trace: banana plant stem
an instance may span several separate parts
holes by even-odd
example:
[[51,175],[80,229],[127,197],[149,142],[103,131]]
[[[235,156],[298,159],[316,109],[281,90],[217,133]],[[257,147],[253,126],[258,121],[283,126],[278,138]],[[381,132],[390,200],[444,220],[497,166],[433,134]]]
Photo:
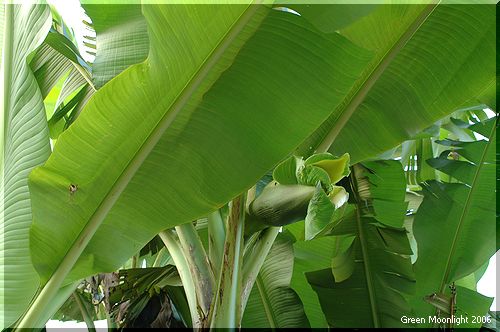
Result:
[[208,316],[213,295],[214,285],[214,278],[206,252],[195,228],[192,222],[175,227],[175,229],[179,238],[181,247],[187,262],[192,278],[194,285],[198,303],[203,312],[202,316],[204,317]]
[[220,273],[218,286],[210,314],[209,320],[211,328],[239,328],[241,324],[242,313],[240,309],[241,295],[242,272],[243,244],[246,192],[233,200],[232,203],[230,215],[227,223],[221,272]]
[[201,327],[201,318],[198,312],[198,306],[194,284],[188,264],[180,245],[179,241],[171,231],[169,230],[158,233],[167,248],[175,264],[182,282],[183,287],[185,292],[192,320],[193,328]]
[[166,248],[164,247],[162,248],[161,248],[157,254],[157,255],[154,262],[153,263],[152,267],[160,267],[161,265],[162,261],[166,254]]
[[210,261],[214,274],[219,271],[221,267],[225,235],[224,222],[218,209],[208,216],[208,223],[209,245],[209,253]]
[[83,319],[86,324],[89,331],[90,332],[95,332],[95,326],[91,316],[81,297],[81,296],[78,292],[78,290],[75,290],[72,295],[79,308],[82,315]]

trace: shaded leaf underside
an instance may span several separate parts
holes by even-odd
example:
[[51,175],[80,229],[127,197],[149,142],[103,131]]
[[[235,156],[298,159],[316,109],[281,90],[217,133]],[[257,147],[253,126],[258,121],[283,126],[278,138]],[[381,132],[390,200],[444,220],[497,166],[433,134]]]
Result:
[[[483,103],[494,99],[494,92],[491,88],[495,81],[495,8],[490,5],[439,5],[423,18],[421,25],[413,25],[429,7],[418,5],[380,5],[371,13],[353,24],[341,29],[340,32],[356,44],[374,52],[374,57],[341,105],[318,130],[306,140],[299,150],[300,154],[310,154],[331,132],[332,128],[360,92],[363,85],[373,84],[367,95],[356,108],[345,125],[341,129],[329,151],[335,154],[350,153],[352,164],[378,155],[415,135],[436,121],[459,108]],[[391,56],[395,56],[386,67],[380,77],[374,76],[375,68]],[[406,43],[399,49],[396,45],[407,33],[411,33]]]
[[[150,55],[144,63],[129,68],[96,93],[73,126],[61,135],[48,162],[31,174],[31,189],[33,193],[34,223],[32,230],[32,251],[34,263],[45,283],[71,247],[78,246],[77,237],[92,233],[86,226],[99,227],[66,282],[97,272],[113,270],[162,230],[200,217],[217,208],[256,181],[322,122],[335,107],[368,60],[368,54],[339,35],[326,35],[317,31],[296,15],[270,10],[264,7],[226,6],[164,6],[144,5],[143,10],[150,34]],[[74,195],[67,191],[70,184],[79,185]],[[100,229],[98,221],[109,211]],[[299,66],[296,59],[310,59]],[[67,239],[54,243],[53,238]],[[330,86],[338,87],[333,94]],[[186,47],[195,44],[198,48]]]

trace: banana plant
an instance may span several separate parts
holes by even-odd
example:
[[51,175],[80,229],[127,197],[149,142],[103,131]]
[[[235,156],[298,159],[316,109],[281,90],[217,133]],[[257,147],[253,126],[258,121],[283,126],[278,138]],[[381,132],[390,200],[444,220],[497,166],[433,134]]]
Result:
[[[357,15],[346,15],[358,11],[360,7],[330,5],[314,11],[306,8],[262,5],[249,3],[237,5],[144,5],[128,7],[131,14],[117,17],[115,6],[89,8],[88,13],[95,18],[97,57],[122,44],[125,29],[133,29],[130,46],[119,55],[138,55],[124,65],[119,60],[95,59],[103,65],[91,69],[99,89],[86,101],[82,93],[75,102],[62,105],[53,124],[70,112],[49,158],[49,148],[41,158],[24,149],[22,154],[12,153],[36,136],[48,147],[48,135],[41,96],[30,68],[22,65],[47,35],[51,20],[47,6],[6,5],[3,67],[6,84],[4,102],[6,137],[18,139],[5,142],[4,153],[6,184],[17,176],[19,188],[1,190],[6,198],[24,192],[24,224],[6,218],[4,224],[22,231],[24,260],[16,260],[17,266],[33,274],[33,266],[41,279],[33,277],[35,298],[19,300],[4,325],[8,326],[18,319],[17,327],[37,327],[47,320],[48,305],[58,306],[57,295],[91,274],[114,271],[160,232],[182,278],[194,324],[230,327],[241,321],[242,310],[224,314],[224,308],[243,308],[245,301],[238,303],[239,288],[251,292],[244,280],[252,285],[278,232],[273,227],[300,220],[300,216],[279,214],[288,210],[278,200],[282,194],[298,204],[291,215],[303,214],[307,224],[303,235],[313,243],[338,227],[349,210],[338,209],[347,194],[331,185],[333,176],[313,153],[331,150],[337,157],[348,151],[352,162],[364,160],[401,143],[456,109],[483,102],[494,108],[494,6],[415,5],[367,6]],[[259,179],[291,154],[305,157],[297,183],[273,183],[254,199],[248,191]],[[190,222],[209,216],[209,244],[204,253]],[[34,135],[14,136],[21,120],[34,118],[41,128]],[[206,282],[216,291],[214,306],[199,288]],[[224,232],[220,209],[231,200],[231,209]],[[254,261],[245,273],[245,242],[257,249],[246,261]],[[22,155],[28,161],[23,169],[8,159]],[[19,54],[12,54],[12,42],[27,48]],[[189,255],[187,243],[191,242],[201,255]],[[19,82],[32,82],[30,94],[15,89],[27,88]],[[16,106],[31,115],[15,118]],[[7,259],[18,259],[12,250],[5,250]],[[33,166],[45,163],[30,173],[28,198],[27,175]],[[314,308],[314,322],[325,322]],[[368,118],[372,130],[360,130]],[[203,260],[205,256],[214,258],[212,267]],[[21,106],[29,104],[42,105],[29,110]],[[99,67],[105,72],[103,78],[96,78]],[[294,270],[306,269],[302,263],[295,264]],[[13,104],[16,95],[23,95],[22,101]],[[303,291],[295,290],[304,303]],[[309,188],[298,194],[301,184]],[[340,247],[349,247],[349,239]],[[197,266],[203,273],[191,270]],[[305,314],[312,317],[306,305]]]
[[[2,327],[10,325],[19,315],[35,293],[38,282],[33,270],[29,255],[24,251],[28,249],[28,237],[31,220],[31,212],[27,184],[21,180],[33,166],[40,164],[50,155],[49,139],[46,135],[44,121],[47,113],[50,137],[54,138],[74,120],[95,90],[91,83],[92,71],[91,65],[82,58],[73,42],[74,38],[56,11],[45,6],[2,6],[5,16],[5,37],[2,46],[5,50],[2,66],[4,82],[15,82],[14,77],[19,81],[30,85],[6,85],[3,91],[3,108],[5,131],[5,140],[2,145],[4,150],[2,166],[4,174],[8,174],[15,185],[8,185],[2,181],[3,206],[2,211],[6,214],[2,220],[3,230],[15,236],[6,236],[3,250],[4,264],[12,268],[15,273],[3,275],[1,279],[5,290],[2,294],[8,299],[9,306],[2,309]],[[53,314],[76,286],[76,283],[63,289],[57,299],[47,311],[46,320]],[[24,135],[15,138],[11,131],[20,126]],[[30,26],[37,30],[37,34],[24,31],[20,26]],[[59,122],[70,111],[71,117],[67,119],[64,127],[59,126]],[[24,104],[15,101],[22,97],[25,105],[32,105],[30,109],[23,108]],[[10,195],[19,195],[15,201],[10,200]],[[14,67],[17,71],[11,72],[4,69]],[[13,163],[12,158],[24,161]],[[33,150],[23,148],[32,145]]]
[[[288,153],[319,124],[340,100],[341,93],[331,93],[329,86],[334,85],[333,80],[355,80],[343,73],[347,67],[359,72],[368,55],[338,35],[327,36],[311,27],[299,16],[261,6],[204,6],[202,11],[197,11],[195,6],[143,6],[144,14],[149,23],[150,36],[163,35],[173,39],[167,41],[150,39],[150,55],[146,62],[128,69],[94,94],[77,121],[59,137],[51,159],[31,175],[34,217],[31,234],[34,264],[42,275],[43,289],[19,325],[30,326],[36,319],[38,312],[53,296],[54,289],[95,272],[113,270],[153,236],[163,229],[196,219],[222,205],[241,190],[252,185],[260,176]],[[293,43],[277,34],[268,34],[267,30],[280,29],[283,24],[295,36],[301,36],[302,47],[296,48],[297,56],[322,52],[331,71],[325,71],[321,62],[311,62],[305,67],[291,66],[293,62],[283,62],[283,53]],[[68,153],[73,140],[86,133],[86,140],[97,140],[93,145],[103,147],[102,161],[95,160],[97,155],[84,148],[73,156],[78,159],[59,159],[56,155]],[[111,240],[105,230],[110,227],[121,237],[132,230],[128,218],[137,213],[146,213],[139,218],[149,221],[137,225],[133,241]],[[210,31],[211,35],[197,49],[197,54],[183,54],[177,46],[176,53],[163,46],[174,47],[178,44],[194,42],[202,31]],[[304,90],[307,80],[292,88],[283,84],[296,76],[308,77],[322,83],[321,89]],[[205,164],[197,175],[180,172],[184,161],[178,157],[189,150],[193,166]],[[273,123],[274,146],[259,143],[257,133],[267,128],[267,123]],[[140,192],[142,199],[161,201],[160,210],[145,208],[134,196]],[[300,112],[304,101],[312,102],[322,100],[324,105],[307,114]],[[197,13],[196,19],[189,20],[189,25],[166,26],[165,22],[175,22],[188,13]],[[48,244],[46,235],[55,231],[53,236],[69,239],[80,233],[80,240]],[[226,158],[239,159],[243,157],[253,159],[256,167],[248,168],[242,164],[225,162]],[[52,195],[50,201],[62,205],[48,214],[38,209]],[[250,98],[256,90],[261,92],[263,82],[274,91],[266,98]],[[222,173],[228,185],[215,190],[212,183]],[[250,79],[240,82],[240,76],[247,75],[263,75],[267,80]],[[277,138],[280,132],[293,132],[294,141]],[[148,177],[149,194],[144,197],[144,182],[135,177]],[[93,252],[96,248],[100,252],[112,253],[114,257],[98,258]],[[68,167],[67,162],[83,165],[87,161],[94,160],[83,169]],[[257,51],[270,45],[276,50],[268,55]],[[123,83],[135,80],[134,90],[126,89]],[[278,119],[295,114],[293,122],[282,122]],[[154,180],[150,166],[161,165]],[[250,111],[256,120],[250,123],[243,116]],[[214,29],[205,30],[207,22],[219,23]],[[273,98],[279,94],[286,102],[278,105]],[[121,148],[106,150],[115,144],[110,141],[120,142]],[[350,48],[357,57],[348,57],[345,51]],[[64,221],[64,227],[56,225],[53,220]],[[262,71],[255,71],[255,63],[260,63]],[[227,99],[227,89],[231,89],[233,98]],[[178,66],[166,66],[173,60]],[[272,112],[265,111],[266,105],[271,106]],[[98,144],[105,136],[107,144]],[[194,195],[200,199],[185,201]],[[73,192],[68,189],[72,185],[78,189]],[[281,69],[287,63],[291,67],[286,70]],[[225,154],[216,153],[223,147]],[[227,134],[236,139],[226,140]],[[122,202],[118,197],[131,199]],[[299,119],[307,117],[307,123]],[[47,255],[48,249],[55,255]]]
[[[332,200],[322,201],[321,205],[329,204],[334,210],[340,203],[338,199],[340,187],[333,184],[331,179],[336,182],[348,174],[348,154],[336,159],[329,154],[315,155],[304,162],[296,157],[291,157],[280,164],[275,170],[275,180],[270,182],[265,189],[260,191],[246,209],[241,210],[252,225],[261,224],[250,228],[255,233],[250,233],[244,238],[231,236],[235,232],[229,224],[242,219],[242,215],[217,212],[209,216],[206,221],[198,220],[195,225],[188,223],[160,233],[160,237],[164,242],[181,278],[189,310],[182,313],[180,317],[190,317],[190,326],[224,326],[247,325],[241,316],[256,317],[261,315],[259,303],[264,303],[266,308],[262,325],[270,324],[275,327],[300,327],[309,325],[300,300],[290,285],[293,268],[292,242],[290,237],[277,236],[279,231],[279,223],[289,223],[297,220],[288,218],[292,209],[300,219],[304,219],[308,210],[315,210],[318,203],[309,197],[301,200],[301,205],[309,203],[309,207],[297,210],[294,203],[298,199],[293,195],[281,197],[268,193],[279,188],[276,179],[286,183],[292,180],[297,185],[288,185],[288,192],[292,194],[294,189],[301,191],[303,187],[310,187],[310,193],[326,190],[332,194]],[[115,303],[114,308],[106,309],[119,326],[126,324],[134,324],[135,318],[124,318],[122,307],[128,311],[130,297],[110,295],[115,299],[106,301]],[[139,292],[144,287],[151,287],[143,280],[138,280],[132,289],[130,283],[117,287],[118,293],[129,292]],[[136,317],[151,296],[151,290],[134,302],[132,317]],[[225,249],[231,245],[244,245],[241,258],[229,257],[226,255],[234,251]],[[275,205],[277,218],[273,219],[273,224],[269,225],[269,213],[262,213],[262,207]],[[304,167],[297,168],[286,176],[281,170],[286,169],[292,158]],[[151,241],[140,254],[157,250],[155,241]],[[231,299],[225,304],[218,306],[219,297],[223,297]],[[239,275],[240,277],[225,279],[225,275]],[[206,255],[211,252],[219,251],[221,255]],[[153,266],[157,265],[159,255],[154,261]],[[158,267],[151,267],[151,274]],[[223,221],[223,215],[227,215],[227,220]],[[288,198],[288,204],[282,200]],[[143,269],[144,273],[149,273],[147,269]],[[302,311],[301,317],[296,316]],[[265,229],[256,232],[255,229]],[[105,302],[107,297],[104,293]],[[325,189],[321,185],[322,181]]]
[[[432,158],[426,161],[434,168],[454,178],[454,182],[431,180],[423,183],[424,199],[417,212],[413,225],[413,232],[418,245],[418,256],[415,266],[415,272],[418,280],[416,293],[412,300],[416,315],[431,315],[437,307],[422,300],[434,294],[447,296],[449,300],[451,285],[481,268],[497,249],[494,238],[496,222],[494,181],[496,176],[496,155],[495,150],[496,140],[497,116],[490,119],[469,125],[466,128],[483,136],[480,140],[465,142],[448,139],[437,141],[437,144],[444,146],[445,150],[436,158]],[[491,300],[476,292],[457,285],[457,309],[463,316],[484,315],[491,304]],[[480,322],[474,324],[470,318],[469,323],[461,327],[480,327]]]
[[[309,210],[314,210],[319,203],[312,199],[314,193],[323,192],[324,197],[332,196],[321,202],[322,206],[328,204],[334,209],[343,205],[347,199],[337,202],[341,187],[333,185],[348,174],[348,155],[336,158],[327,153],[313,156],[304,161],[294,156],[287,159],[278,165],[274,171],[273,179],[248,205],[240,198],[231,202],[231,206],[225,223],[219,211],[208,218],[208,245],[204,244],[194,226],[188,223],[159,233],[178,269],[189,305],[193,326],[230,327],[245,324],[243,320],[245,314],[255,318],[259,311],[255,306],[260,301],[266,308],[263,324],[269,324],[275,327],[301,327],[309,324],[297,295],[290,287],[290,281],[293,269],[292,243],[282,238],[276,240],[281,226],[304,219]],[[299,318],[286,312],[292,306],[296,314],[302,313]],[[277,279],[275,275],[283,274],[283,268],[287,271],[284,277]],[[207,255],[207,251],[219,252],[221,254]],[[289,168],[291,161],[295,165],[293,169]],[[256,295],[255,287],[261,290]],[[247,303],[251,303],[249,308],[247,314]],[[283,301],[289,304],[284,307]]]
[[[323,249],[329,251],[329,263],[321,269],[306,272],[306,278],[317,294],[329,326],[336,327],[403,327],[400,317],[410,313],[411,309],[406,297],[414,292],[416,280],[412,268],[410,257],[412,253],[403,223],[406,211],[405,192],[405,179],[403,170],[399,161],[376,161],[354,166],[350,177],[354,208],[353,212],[323,237]],[[302,251],[307,252],[307,246],[303,246]]]
[[[405,142],[392,157],[400,155],[403,164],[407,170],[408,187],[415,191],[407,194],[411,204],[405,223],[411,239],[413,252],[412,261],[417,260],[415,271],[421,273],[417,283],[417,292],[411,298],[415,317],[428,317],[434,315],[443,318],[449,318],[453,315],[469,318],[467,323],[461,323],[458,327],[476,328],[480,326],[480,321],[473,323],[471,316],[483,317],[491,304],[491,299],[476,292],[476,285],[483,274],[488,264],[487,260],[496,250],[491,238],[485,237],[482,241],[473,240],[466,230],[471,228],[493,232],[492,228],[495,224],[495,211],[488,204],[492,204],[494,172],[491,168],[496,162],[496,155],[492,147],[495,143],[497,118],[485,104],[477,107],[462,109],[441,120],[412,141]],[[444,220],[454,213],[461,213],[457,223],[449,223]],[[483,207],[476,211],[477,205],[476,190],[482,192],[480,200]],[[462,270],[445,282],[457,265],[461,265]],[[446,262],[436,259],[438,250],[440,258],[447,252]],[[429,229],[431,221],[436,229],[432,232]],[[429,238],[428,233],[434,232],[434,240]],[[446,324],[437,324],[436,327],[450,327]],[[463,246],[468,246],[465,255],[462,251]],[[485,224],[475,225],[480,219]],[[444,268],[435,270],[442,263]],[[485,157],[481,162],[479,155]],[[450,231],[443,232],[448,226]],[[464,263],[471,257],[472,261]],[[439,228],[439,234],[435,233]]]

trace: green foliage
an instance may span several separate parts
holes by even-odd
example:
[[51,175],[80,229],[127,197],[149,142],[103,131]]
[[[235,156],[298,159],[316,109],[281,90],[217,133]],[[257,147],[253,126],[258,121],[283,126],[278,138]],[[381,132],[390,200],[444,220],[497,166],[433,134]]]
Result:
[[299,184],[297,179],[299,170],[303,165],[304,161],[300,158],[295,156],[291,156],[276,166],[272,174],[273,179],[279,183],[283,185],[288,185]]
[[314,291],[308,283],[304,273],[314,271],[330,267],[332,255],[337,245],[335,238],[329,236],[321,237],[308,241],[304,241],[304,236],[305,232],[304,223],[297,223],[286,226],[286,231],[290,232],[295,238],[294,246],[294,269],[291,283],[291,287],[296,291],[304,305],[305,312],[312,327],[326,327],[328,326],[317,296]]
[[[495,9],[493,5],[433,5],[400,4],[396,5],[378,5],[371,13],[340,29],[341,35],[375,54],[351,90],[345,97],[344,102],[300,148],[298,155],[312,154],[320,145],[323,152],[330,146],[321,142],[334,142],[329,151],[336,155],[348,152],[355,163],[377,155],[416,135],[435,122],[458,109],[483,104],[494,107],[495,95]],[[303,17],[314,22],[330,22],[334,26],[338,21],[326,21],[315,13],[304,12]],[[346,11],[350,8],[352,13],[360,13],[359,5],[344,6]],[[345,17],[351,16],[344,12]]]
[[[401,316],[409,313],[411,309],[405,298],[415,290],[415,279],[410,260],[411,251],[406,232],[402,227],[404,212],[400,210],[404,199],[405,180],[401,173],[401,164],[395,161],[366,162],[366,168],[355,164],[354,169],[352,190],[356,204],[356,213],[349,218],[344,218],[338,226],[332,230],[332,241],[336,243],[331,253],[331,267],[306,273],[307,279],[317,294],[329,325],[333,327],[402,327]],[[387,195],[388,200],[376,209],[376,202]],[[401,211],[390,215],[385,211]],[[385,196],[380,194],[385,192],[391,192]]]
[[[249,205],[249,223],[247,233],[257,230],[265,225],[272,226],[280,226],[306,219],[308,237],[314,236],[329,224],[339,218],[342,214],[338,210],[347,200],[348,195],[342,188],[333,185],[349,174],[349,155],[345,154],[339,158],[327,153],[313,155],[305,161],[295,156],[291,156],[276,167],[273,172],[274,181],[268,183],[257,198]],[[337,210],[335,217],[331,215]],[[310,218],[305,218],[307,213]]]
[[97,4],[85,3],[83,7],[92,20],[92,26],[95,30],[96,34],[96,56],[92,66],[93,75],[92,80],[96,88],[100,88],[110,80],[132,65],[144,61],[148,55],[149,45],[149,40],[147,32],[147,23],[143,15],[139,4]]
[[[315,185],[319,179],[322,185],[327,187],[338,182],[343,178],[349,175],[350,157],[348,153],[343,154],[341,157],[336,157],[328,153],[322,153],[313,155],[306,159],[304,163],[304,168],[299,176],[299,183],[302,182],[309,185]],[[313,174],[319,174],[317,179]],[[322,174],[327,173],[327,179]]]
[[[399,162],[393,161],[384,161],[382,162],[364,162],[363,165],[369,170],[365,174],[370,184],[368,197],[373,208],[373,216],[379,222],[389,227],[400,228],[403,226],[403,221],[407,210],[408,204],[405,200],[406,184],[404,171]],[[361,197],[365,199],[363,191],[366,188],[359,188]]]
[[[483,265],[494,253],[496,249],[494,234],[496,221],[495,198],[496,155],[495,150],[497,117],[467,127],[481,134],[486,138],[471,142],[464,142],[448,140],[437,142],[448,147],[438,158],[428,160],[430,164],[456,179],[453,183],[432,180],[423,184],[424,199],[418,210],[414,221],[413,230],[418,247],[418,256],[415,268],[417,279],[417,292],[412,301],[417,315],[427,315],[432,313],[434,308],[421,300],[424,296],[435,293],[443,293],[451,283],[472,273]],[[482,296],[472,291],[468,300],[481,302]],[[457,298],[461,296],[457,291]],[[475,293],[476,299],[472,298]]]
[[73,68],[79,67],[80,71],[84,73],[90,71],[90,67],[81,57],[73,44],[67,38],[52,29],[47,35],[43,43],[36,51],[29,65],[33,71],[38,84],[41,90],[42,97],[45,98],[61,77],[69,72]]
[[302,185],[282,185],[274,181],[267,185],[259,196],[250,204],[249,211],[250,217],[249,222],[272,226],[280,226],[302,220],[304,219],[309,202],[313,196],[314,192],[314,187]]
[[0,328],[5,328],[12,324],[23,312],[37,290],[39,279],[32,265],[29,250],[29,230],[32,218],[30,195],[28,188],[27,176],[33,168],[45,162],[50,153],[49,140],[42,94],[33,73],[28,64],[28,57],[43,41],[51,25],[50,9],[43,5],[6,5],[5,10],[5,38],[3,47],[2,72],[2,125],[1,168],[2,175],[0,184],[2,217],[0,226],[2,242],[1,252],[3,268],[0,273],[0,298],[2,303],[9,303],[8,306],[1,305]]
[[[473,290],[468,289],[463,287],[457,286],[457,310],[456,315],[469,318],[467,322],[456,326],[460,328],[478,328],[483,324],[480,320],[478,321],[477,317],[485,317],[486,316],[493,301],[493,299],[480,294]],[[473,317],[476,317],[475,323]]]
[[345,212],[348,207],[347,202],[349,195],[343,187],[335,186],[329,194],[325,193],[319,184],[316,187],[314,194],[309,203],[306,217],[305,218],[305,239],[310,240],[322,234],[326,233],[336,226],[340,221]]
[[[35,214],[32,232],[33,260],[45,283],[63,260],[70,259],[66,254],[74,242],[76,234],[83,234],[89,242],[69,278],[65,282],[99,271],[115,269],[139,247],[161,230],[202,216],[220,206],[236,193],[249,186],[306,137],[315,125],[319,124],[340,98],[340,93],[332,94],[329,86],[337,80],[354,80],[342,74],[345,70],[359,71],[366,58],[366,54],[340,36],[324,36],[310,27],[300,17],[287,13],[270,11],[264,7],[251,7],[246,11],[249,22],[262,21],[257,30],[250,25],[232,25],[245,10],[243,6],[204,6],[196,20],[183,20],[188,8],[180,5],[164,7],[149,5],[143,8],[151,30],[169,37],[171,41],[151,40],[149,61],[131,68],[102,88],[93,97],[77,122],[59,138],[51,158],[44,167],[31,174],[31,182]],[[292,41],[266,32],[270,29],[287,29],[304,43],[296,51],[301,56],[315,52],[323,53],[332,70],[325,71],[322,63],[312,62],[305,66],[282,69],[286,63],[280,52],[260,53],[261,49],[287,50]],[[211,38],[198,45],[195,54],[187,55],[178,47],[174,53],[162,46],[174,47],[177,43],[193,44],[205,29],[207,20],[219,23],[218,28],[210,30]],[[285,84],[298,75],[311,78],[318,88],[304,90],[312,81],[304,80],[293,89]],[[306,114],[302,112],[304,102],[324,102],[324,105]],[[264,83],[269,87],[267,97],[253,98],[255,89],[261,89]],[[44,254],[49,249],[48,235],[67,240],[50,244],[51,255]],[[82,139],[92,146],[99,147],[100,153],[96,154],[79,143]],[[253,159],[252,168],[228,160]],[[239,80],[243,74],[264,76],[267,80],[259,79]],[[70,183],[78,184],[79,190],[70,196],[67,189]],[[222,41],[223,35],[235,33],[231,43]],[[243,107],[252,113],[255,121],[248,122]],[[294,131],[293,139],[283,139],[281,133]],[[288,102],[281,104],[274,103],[276,95]],[[132,220],[145,220],[132,230]],[[156,202],[154,210],[141,202]],[[113,229],[116,237],[110,238],[106,229]],[[257,72],[253,63],[260,63],[264,66]],[[175,59],[179,66],[164,66]],[[187,162],[190,166],[191,172],[182,172]],[[166,33],[170,27],[177,27],[176,33]],[[360,56],[346,56],[349,49]],[[268,132],[270,137],[258,136],[258,132]],[[183,96],[181,104],[175,103],[179,94]],[[271,113],[264,107],[262,103],[274,109]],[[132,240],[126,234],[130,232],[135,233]],[[225,135],[212,135],[223,130]],[[212,53],[212,61],[204,61]],[[273,131],[266,130],[272,122]],[[285,116],[292,121],[280,121]],[[124,115],[124,104],[129,111]],[[301,118],[307,118],[307,126]]]
[[243,319],[242,326],[252,328],[310,328],[302,303],[296,293],[290,286],[293,269],[293,250],[291,238],[281,233],[276,239],[259,273],[245,309]]
[[[55,29],[51,29],[47,35],[43,43],[36,51],[30,64],[42,93],[43,98],[56,98],[52,108],[52,102],[46,103],[46,112],[50,118],[49,123],[50,138],[54,139],[74,121],[88,100],[95,91],[95,87],[91,83],[91,67],[83,59],[73,42]],[[50,94],[61,79],[65,80],[62,86],[54,95]]]
[[[111,318],[115,320],[118,328],[137,327],[164,327],[171,326],[184,327],[182,321],[189,321],[190,317],[178,316],[183,310],[176,310],[172,304],[169,295],[172,294],[179,306],[183,304],[182,300],[174,296],[178,296],[175,288],[181,286],[179,276],[174,266],[169,265],[164,267],[150,268],[143,268],[120,270],[118,277],[117,284],[109,289],[110,294],[107,299]],[[177,320],[173,315],[173,310],[177,311],[177,318],[181,322],[171,322]]]
[[[18,327],[40,326],[63,304],[56,318],[84,319],[92,329],[94,296],[103,297],[105,310],[120,327],[156,326],[239,327],[245,306],[244,327],[401,327],[401,315],[426,316],[435,313],[452,315],[454,304],[448,286],[457,285],[457,315],[483,315],[492,301],[476,292],[475,286],[496,246],[493,241],[496,118],[489,120],[484,108],[495,108],[495,7],[439,4],[421,5],[292,5],[288,8],[263,5],[84,5],[98,37],[85,39],[97,51],[94,64],[85,63],[77,49],[74,37],[54,8],[51,28],[48,6],[2,6],[3,77],[4,139],[2,157],[3,233],[2,260],[9,270],[2,273],[0,294],[12,304],[2,311],[2,328],[17,322]],[[95,284],[91,292],[75,289],[83,277],[128,266],[137,267],[138,260],[154,267],[121,271],[121,285]],[[56,146],[49,159],[49,134]],[[366,161],[400,157],[406,173],[397,160]],[[157,233],[168,248],[160,248]]]
[[96,321],[104,318],[96,313],[96,308],[93,303],[92,295],[88,292],[85,292],[77,288],[74,292],[63,304],[52,318],[53,319],[61,321],[75,321],[80,322],[85,320],[83,313],[88,314],[90,319],[93,321]]

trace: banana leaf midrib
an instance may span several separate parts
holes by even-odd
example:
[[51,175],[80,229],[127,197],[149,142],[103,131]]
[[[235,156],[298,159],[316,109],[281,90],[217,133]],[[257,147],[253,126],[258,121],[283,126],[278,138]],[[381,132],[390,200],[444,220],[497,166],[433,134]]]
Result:
[[400,36],[397,40],[379,60],[372,68],[363,81],[357,86],[357,90],[353,93],[347,95],[348,99],[342,105],[346,105],[338,116],[334,125],[324,137],[317,148],[317,152],[326,152],[331,146],[342,129],[368,94],[371,89],[396,57],[398,53],[402,50],[407,43],[424,23],[438,5],[435,3],[428,5]]
[[496,127],[496,123],[493,127],[488,138],[487,144],[482,154],[478,164],[476,165],[476,169],[464,206],[462,210],[456,231],[454,235],[451,248],[447,258],[446,265],[446,269],[440,284],[440,293],[443,293],[446,287],[446,281],[448,278],[451,268],[451,262],[456,246],[457,240],[467,214],[471,205],[471,198],[477,186],[476,183],[477,180],[484,163],[487,153],[491,145],[491,139],[495,133]]
[[364,268],[369,299],[370,302],[371,314],[373,322],[373,327],[376,328],[380,327],[380,323],[378,317],[378,310],[377,305],[375,299],[375,292],[372,278],[371,273],[370,261],[369,256],[367,252],[365,239],[362,221],[362,217],[360,212],[361,206],[361,199],[357,193],[358,185],[357,187],[356,181],[357,181],[356,177],[359,176],[357,167],[354,167],[352,174],[351,182],[353,187],[357,204],[356,211],[356,226],[358,231],[358,235],[363,258],[362,261]]
[[[232,27],[228,33],[200,67],[199,69],[169,108],[169,110],[158,123],[125,168],[108,193],[89,220],[87,225],[92,223],[92,220],[97,219],[102,215],[102,219],[107,214],[136,172],[152,150],[163,134],[169,127],[185,104],[188,102],[189,98],[194,92],[208,72],[216,62],[216,60],[222,56],[223,50],[219,51],[221,45],[234,30]],[[238,25],[240,31],[251,17],[246,17],[242,23],[243,16],[233,26]],[[87,228],[85,226],[75,243],[77,243],[82,240],[82,235],[85,235]],[[236,37],[237,33],[234,33],[231,39],[232,40]],[[222,49],[227,49],[227,45]],[[249,13],[245,12],[242,16]]]
[[262,278],[259,273],[257,277],[255,282],[262,302],[267,319],[269,323],[269,327],[273,329],[277,326],[276,322],[276,318],[274,315],[273,308],[272,310],[270,300],[266,295],[266,294],[262,279]]
[[260,7],[256,5],[249,5],[218,43],[204,61],[186,86],[176,98],[135,154],[116,180],[104,198],[93,213],[73,243],[41,292],[26,314],[21,320],[19,327],[29,327],[32,320],[36,320],[36,308],[45,306],[45,302],[49,301],[63,283],[66,277],[103,221],[131,180],[169,127],[186,104],[207,75],[223,55],[225,51],[237,37]]

